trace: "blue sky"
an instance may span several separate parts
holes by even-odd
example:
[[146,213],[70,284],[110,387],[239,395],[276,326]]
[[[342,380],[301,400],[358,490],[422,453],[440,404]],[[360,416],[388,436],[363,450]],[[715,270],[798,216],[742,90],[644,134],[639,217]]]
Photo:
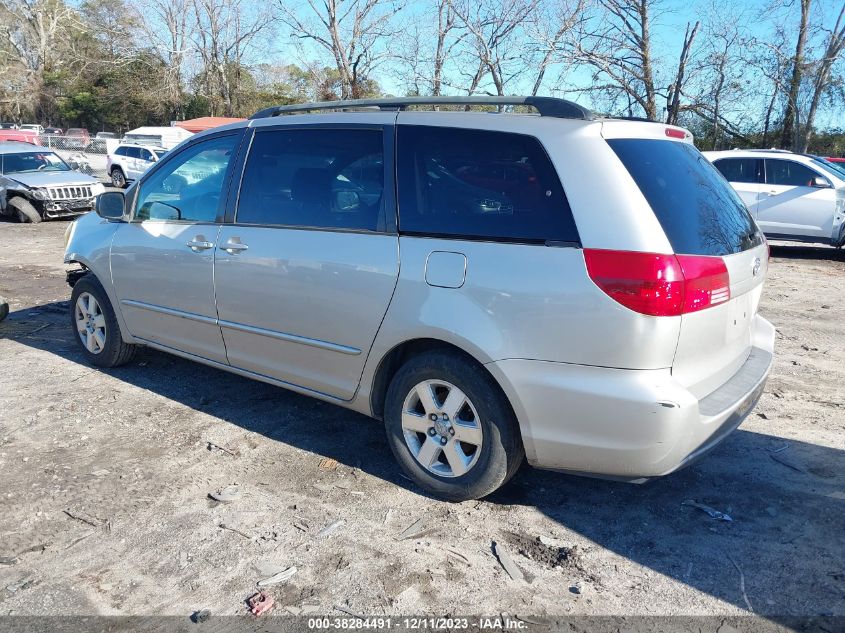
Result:
[[[712,0],[664,0],[662,9],[653,19],[652,34],[655,57],[665,62],[665,67],[674,72],[683,41],[686,25],[700,19],[705,24]],[[764,40],[770,39],[775,23],[782,24],[789,37],[789,54],[793,52],[797,34],[800,11],[797,0],[773,12],[768,8],[775,3],[771,0],[723,0],[715,6],[723,6],[728,14],[738,15],[749,36]],[[843,0],[813,0],[813,18],[831,29]],[[825,104],[817,114],[816,125],[822,127],[845,127],[845,104],[832,107]],[[385,91],[400,95],[405,88],[395,78],[395,67],[388,61],[378,68],[377,78]],[[763,112],[767,98],[764,93],[771,89],[768,84],[755,91],[754,84],[762,79],[750,68],[744,80],[752,84],[750,91],[758,102],[752,105],[757,112]],[[589,87],[591,80],[590,71],[586,68],[568,75],[569,83],[582,88]],[[518,83],[511,84],[508,91],[512,93],[530,92],[533,76],[522,85]],[[543,94],[565,95],[551,90],[554,80],[554,70],[550,79],[545,82]],[[588,106],[593,106],[588,96],[580,93],[576,95],[567,95]],[[419,10],[420,5],[409,4],[402,9],[405,17]],[[820,45],[822,38],[817,34],[809,43],[810,47]],[[697,44],[701,45],[704,39],[703,33],[699,32]],[[839,63],[839,69],[845,67],[844,60]]]

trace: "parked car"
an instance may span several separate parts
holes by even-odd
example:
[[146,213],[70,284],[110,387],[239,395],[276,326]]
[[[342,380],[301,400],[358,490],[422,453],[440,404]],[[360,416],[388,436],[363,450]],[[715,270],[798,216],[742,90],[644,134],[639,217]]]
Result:
[[63,132],[62,128],[54,127],[46,127],[44,130],[43,135],[56,136],[62,136]]
[[14,130],[18,128],[17,124],[13,122],[0,122],[0,130]]
[[[557,98],[389,99],[269,108],[247,121],[197,134],[147,171],[126,193],[111,190],[98,198],[97,213],[76,220],[68,235],[65,262],[82,266],[68,277],[72,285],[70,328],[86,359],[95,366],[112,367],[128,362],[141,344],[299,392],[384,420],[389,446],[404,471],[426,492],[450,500],[477,498],[496,490],[516,472],[524,457],[534,466],[637,481],[670,473],[699,458],[730,434],[757,403],[771,366],[775,328],[757,313],[768,264],[767,243],[740,198],[693,145],[689,131],[663,124],[595,118],[587,109]],[[535,106],[541,115],[406,110],[432,103]],[[369,108],[311,116],[295,114],[309,109]]]
[[96,139],[116,139],[117,137],[118,136],[114,133],[110,132],[97,132],[95,136]]
[[121,143],[113,152],[107,155],[106,170],[112,182],[113,186],[122,188],[139,177],[166,154],[167,150],[160,147],[151,147],[126,143]]
[[38,138],[35,132],[27,130],[13,129],[0,129],[0,142],[18,142],[36,145],[38,144]]
[[47,148],[12,142],[0,142],[0,214],[15,218],[21,222],[39,222],[43,219],[77,216],[92,210],[95,198],[105,190],[104,186],[91,176],[74,171],[57,155]]
[[41,135],[44,131],[44,127],[39,124],[21,124],[19,127],[20,130],[25,130],[34,132],[37,135]]
[[704,152],[706,156],[732,185],[744,202],[768,238],[785,240],[824,243],[840,248],[845,242],[845,176],[836,167],[817,157],[781,151],[761,150],[732,150],[720,152]]
[[90,136],[88,130],[83,128],[69,128],[65,134],[65,149],[78,149],[83,150],[90,144]]

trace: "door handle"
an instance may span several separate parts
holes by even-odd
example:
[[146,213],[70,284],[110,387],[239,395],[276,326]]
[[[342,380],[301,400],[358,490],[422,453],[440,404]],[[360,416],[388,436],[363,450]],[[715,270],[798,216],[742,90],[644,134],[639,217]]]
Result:
[[210,249],[214,247],[214,243],[200,239],[194,239],[196,240],[189,241],[185,244],[189,247],[195,252],[197,252]]
[[220,247],[221,249],[231,254],[233,254],[244,251],[248,250],[248,245],[244,244],[239,241],[231,241],[239,238],[233,238]]

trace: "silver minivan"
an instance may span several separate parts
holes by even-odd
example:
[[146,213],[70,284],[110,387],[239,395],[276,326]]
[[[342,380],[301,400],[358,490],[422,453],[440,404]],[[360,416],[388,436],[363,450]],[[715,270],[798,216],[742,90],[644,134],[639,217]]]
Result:
[[[84,354],[93,365],[111,367],[128,362],[141,344],[315,397],[383,420],[392,451],[405,472],[427,493],[452,501],[481,497],[501,487],[526,459],[536,467],[635,481],[668,474],[692,462],[731,433],[758,402],[772,363],[774,328],[757,313],[768,262],[767,243],[746,208],[716,169],[695,149],[688,131],[664,124],[599,118],[570,101],[534,97],[470,98],[447,97],[324,103],[270,108],[243,122],[197,134],[169,153],[127,191],[102,194],[96,211],[69,227],[65,262],[82,265],[72,273],[71,323]],[[485,107],[486,111],[425,110],[435,104]]]

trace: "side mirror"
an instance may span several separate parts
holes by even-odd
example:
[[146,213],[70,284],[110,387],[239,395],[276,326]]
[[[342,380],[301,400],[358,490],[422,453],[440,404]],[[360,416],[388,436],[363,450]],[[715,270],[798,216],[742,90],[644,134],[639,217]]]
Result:
[[107,191],[98,196],[95,203],[95,208],[97,215],[106,220],[120,220],[124,217],[125,201],[124,193],[119,191]]
[[823,177],[816,177],[812,179],[810,186],[816,188],[829,188],[832,186],[827,179]]

